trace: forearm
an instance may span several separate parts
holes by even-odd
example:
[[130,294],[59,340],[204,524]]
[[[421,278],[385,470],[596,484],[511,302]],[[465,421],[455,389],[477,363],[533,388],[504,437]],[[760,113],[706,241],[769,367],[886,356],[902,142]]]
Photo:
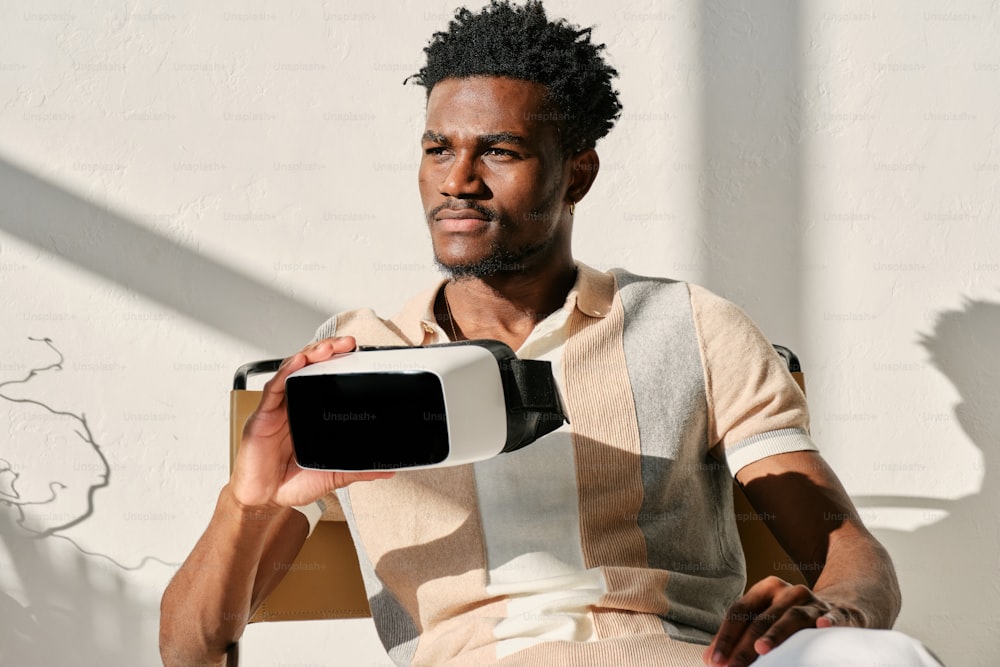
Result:
[[209,526],[167,588],[161,601],[160,650],[165,665],[224,664],[227,648],[241,636],[255,602],[255,592],[268,585],[276,575],[275,568],[260,564],[264,555],[274,548],[278,534],[290,531],[295,543],[283,548],[293,559],[308,530],[304,517],[295,521],[296,512],[290,509],[248,508],[240,506],[227,485],[221,492]]
[[890,628],[898,613],[900,605],[899,585],[889,555],[861,522],[856,509],[834,473],[818,454],[811,452],[793,452],[765,458],[743,468],[737,476],[754,508],[770,518],[768,526],[794,562],[804,564],[803,573],[815,593],[822,598],[834,599],[859,612],[858,622],[869,627]]
[[900,610],[901,596],[898,581],[890,556],[883,546],[863,527],[846,524],[831,534],[823,567],[813,586],[815,593],[825,599],[834,600],[854,608],[861,614],[859,620],[865,627],[880,628],[891,628]]

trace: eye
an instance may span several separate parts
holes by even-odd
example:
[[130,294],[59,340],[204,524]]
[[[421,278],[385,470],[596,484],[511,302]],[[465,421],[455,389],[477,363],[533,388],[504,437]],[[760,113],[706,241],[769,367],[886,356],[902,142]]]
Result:
[[440,163],[442,164],[449,160],[452,153],[450,149],[444,146],[432,146],[424,148],[424,157],[433,163]]
[[506,149],[494,147],[485,150],[484,155],[496,157],[516,158],[519,155],[514,151]]

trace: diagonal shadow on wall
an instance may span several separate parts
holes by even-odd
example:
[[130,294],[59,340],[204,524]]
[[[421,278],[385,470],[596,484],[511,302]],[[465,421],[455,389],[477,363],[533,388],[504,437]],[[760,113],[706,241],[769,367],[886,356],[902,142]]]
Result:
[[0,158],[0,229],[100,276],[135,291],[201,323],[258,347],[271,356],[280,356],[298,350],[316,328],[329,314],[291,297],[253,277],[227,267],[121,216],[51,184]]
[[[119,214],[53,184],[0,157],[0,230],[103,278],[138,293],[202,324],[255,346],[271,357],[296,350],[329,314],[293,298],[251,276],[218,263]],[[121,565],[106,558],[93,560],[72,541],[69,548],[44,537],[67,525],[33,534],[18,525],[23,516],[17,503],[0,501],[0,550],[6,553],[14,570],[7,573],[25,586],[20,599],[0,590],[0,665],[101,664],[159,664],[156,653],[157,605],[135,598]],[[88,509],[71,523],[82,523],[93,514],[93,503],[88,502]],[[110,474],[104,461],[105,480],[90,491],[109,484]],[[66,557],[73,558],[76,570],[66,571]]]

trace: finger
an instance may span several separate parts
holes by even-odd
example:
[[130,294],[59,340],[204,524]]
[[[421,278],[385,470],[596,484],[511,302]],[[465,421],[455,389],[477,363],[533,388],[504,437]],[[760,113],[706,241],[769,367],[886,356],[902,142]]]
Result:
[[816,627],[821,628],[837,626],[867,627],[869,624],[861,611],[850,607],[836,606],[832,606],[821,616],[816,620]]
[[705,662],[712,665],[726,665],[731,658],[737,653],[744,642],[742,641],[752,625],[759,617],[759,613],[746,606],[733,605],[727,613],[723,624],[712,643],[702,656]]
[[752,663],[758,656],[758,652],[755,647],[761,639],[781,617],[784,608],[778,605],[774,605],[756,615],[746,627],[743,633],[733,645],[727,660],[724,664],[728,667],[744,667]]
[[[816,620],[831,608],[829,604],[816,596],[809,587],[801,585],[789,585],[776,596],[769,612],[774,616],[768,627],[757,633],[758,638],[753,646],[755,652],[762,655],[784,641],[787,637],[801,629],[808,627],[815,627]],[[760,626],[754,630],[761,630]]]
[[323,339],[315,342],[302,349],[299,353],[284,360],[279,368],[264,387],[265,394],[283,394],[284,388],[284,383],[288,376],[307,365],[327,360],[338,354],[342,354],[353,351],[356,347],[356,340],[350,336]]
[[267,412],[283,408],[285,380],[293,373],[310,364],[328,360],[337,354],[341,354],[355,350],[356,342],[353,337],[346,336],[324,339],[311,344],[298,353],[285,359],[274,374],[264,386],[258,412]]
[[726,665],[726,660],[730,657],[736,645],[744,635],[749,625],[755,621],[760,613],[771,606],[771,602],[778,593],[790,585],[776,577],[767,577],[750,588],[741,598],[731,605],[724,616],[723,622],[713,641],[702,655],[707,664]]
[[822,628],[832,627],[839,624],[839,620],[838,615],[832,611],[820,616],[816,621],[815,627]]
[[325,489],[323,494],[358,481],[371,481],[390,478],[395,475],[395,471],[348,472],[305,469],[300,467],[292,460],[287,467],[285,479],[286,482],[295,477],[312,478],[326,481],[328,488]]
[[337,354],[341,354],[353,351],[356,347],[356,340],[350,336],[343,336],[323,339],[307,347],[303,351],[306,355],[309,363],[314,363],[328,359]]
[[816,627],[817,620],[825,614],[829,608],[826,604],[816,599],[812,604],[794,606],[787,609],[770,627],[766,629],[754,643],[752,647],[754,652],[759,655],[763,655],[782,643],[793,634],[803,629]]
[[287,475],[276,492],[276,502],[283,506],[295,506],[309,504],[335,490],[356,482],[372,481],[391,477],[396,473],[391,471],[381,472],[350,473],[301,469],[293,462],[287,470]]
[[395,471],[381,471],[377,472],[351,473],[344,473],[339,482],[341,487],[360,481],[372,481],[382,479],[388,479],[396,475]]
[[307,363],[307,358],[303,352],[299,352],[282,361],[278,369],[263,387],[261,398],[255,413],[259,414],[276,410],[280,407],[284,399],[284,382],[290,374],[304,367]]
[[712,642],[703,654],[703,658],[706,664],[717,665],[723,665],[730,656],[735,646],[756,614],[756,608],[751,606],[743,597],[728,609],[720,628]]

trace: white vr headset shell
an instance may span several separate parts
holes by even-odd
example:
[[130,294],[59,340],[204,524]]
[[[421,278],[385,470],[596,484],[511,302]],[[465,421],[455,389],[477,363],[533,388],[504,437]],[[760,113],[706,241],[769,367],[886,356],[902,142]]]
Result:
[[498,341],[484,340],[420,347],[362,348],[304,368],[286,378],[286,399],[291,435],[298,464],[303,468],[345,471],[420,469],[471,463],[515,450],[558,428],[566,420],[549,362],[517,359],[510,347]]

